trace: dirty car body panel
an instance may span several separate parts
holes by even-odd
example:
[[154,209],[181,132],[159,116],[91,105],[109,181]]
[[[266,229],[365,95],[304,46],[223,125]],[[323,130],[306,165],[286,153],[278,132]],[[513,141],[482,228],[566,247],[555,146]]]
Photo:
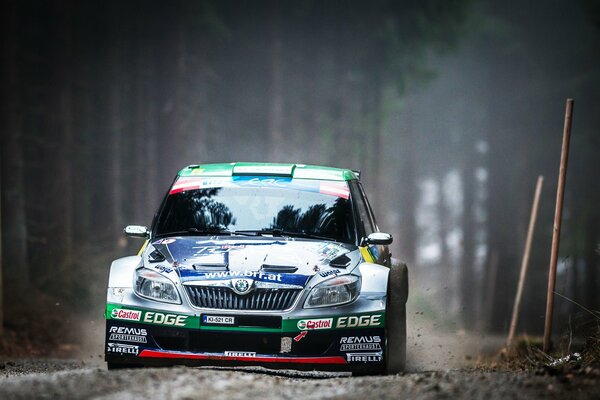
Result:
[[390,255],[387,245],[369,243],[365,238],[378,230],[356,174],[349,170],[288,164],[229,163],[190,166],[180,171],[162,204],[139,254],[115,260],[110,269],[106,311],[106,339],[105,358],[109,365],[258,365],[274,368],[317,369],[372,373],[384,373],[386,302]]

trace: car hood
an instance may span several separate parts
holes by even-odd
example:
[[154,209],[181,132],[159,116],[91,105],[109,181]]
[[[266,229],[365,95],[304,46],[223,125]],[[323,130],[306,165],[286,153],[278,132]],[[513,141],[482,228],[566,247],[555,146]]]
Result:
[[[356,246],[328,241],[269,238],[230,238],[216,240],[212,238],[187,236],[160,239],[152,242],[145,253],[145,264],[151,266],[160,272],[165,272],[164,263],[169,263],[178,274],[182,282],[243,278],[275,283],[305,286],[312,277],[319,281],[333,276],[350,273],[359,262],[360,256]],[[163,262],[152,261],[152,253],[157,250],[166,258]]]

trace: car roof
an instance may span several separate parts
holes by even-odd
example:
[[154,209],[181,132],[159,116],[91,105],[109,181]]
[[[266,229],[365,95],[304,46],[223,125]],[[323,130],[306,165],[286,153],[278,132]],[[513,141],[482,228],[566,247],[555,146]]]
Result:
[[272,163],[236,162],[230,163],[200,164],[189,165],[178,172],[178,176],[183,177],[199,176],[210,177],[222,177],[242,175],[250,176],[285,176],[300,179],[315,179],[322,180],[343,181],[358,180],[360,176],[360,172],[354,170],[312,165],[298,164]]

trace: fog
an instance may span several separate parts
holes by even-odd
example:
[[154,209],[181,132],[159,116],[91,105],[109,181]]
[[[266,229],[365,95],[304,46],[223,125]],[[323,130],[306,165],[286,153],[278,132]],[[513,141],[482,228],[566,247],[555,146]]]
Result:
[[[540,336],[542,330],[565,101],[569,96],[576,100],[556,291],[563,296],[556,299],[554,337],[584,336],[599,320],[584,309],[599,310],[600,189],[598,185],[600,138],[600,13],[597,1],[457,1],[429,1],[297,1],[206,1],[142,2],[9,1],[3,19],[1,182],[2,271],[5,331],[25,333],[33,342],[42,324],[60,322],[60,334],[48,333],[47,343],[101,352],[102,318],[110,259],[135,253],[142,243],[121,236],[125,224],[148,225],[177,171],[188,164],[240,161],[294,162],[358,169],[382,231],[394,235],[393,256],[408,262],[411,279],[409,306],[409,357],[446,339],[459,343],[466,333],[482,338],[503,338],[508,328],[537,175],[546,177],[517,332]],[[39,313],[54,316],[48,321],[32,322]],[[457,358],[479,351],[457,350]]]

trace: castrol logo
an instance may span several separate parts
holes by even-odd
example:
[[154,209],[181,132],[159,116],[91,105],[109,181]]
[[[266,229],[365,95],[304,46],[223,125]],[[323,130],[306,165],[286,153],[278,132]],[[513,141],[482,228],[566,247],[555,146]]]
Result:
[[141,311],[122,309],[113,309],[111,313],[111,317],[114,319],[140,321],[142,312]]
[[333,328],[332,327],[332,323],[333,319],[331,318],[324,319],[307,319],[298,321],[297,325],[298,329],[303,330],[329,329]]

